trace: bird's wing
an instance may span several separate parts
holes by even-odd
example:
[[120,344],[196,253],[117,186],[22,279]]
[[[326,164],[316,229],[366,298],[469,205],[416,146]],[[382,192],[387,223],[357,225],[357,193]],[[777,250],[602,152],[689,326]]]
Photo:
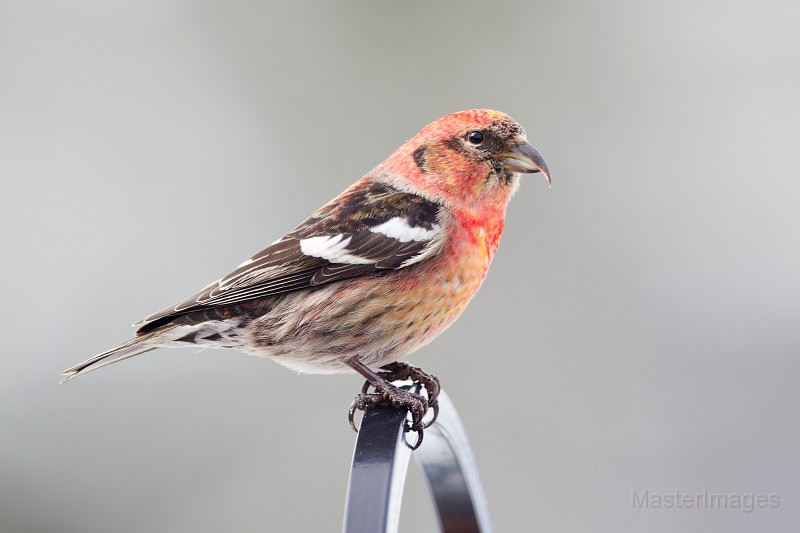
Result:
[[317,286],[335,281],[373,273],[404,268],[422,261],[437,254],[443,242],[441,205],[421,197],[380,183],[371,183],[350,189],[316,212],[291,232],[242,264],[229,274],[208,286],[193,296],[169,308],[150,316],[135,324],[141,333],[154,330],[177,316],[201,309],[221,306]]

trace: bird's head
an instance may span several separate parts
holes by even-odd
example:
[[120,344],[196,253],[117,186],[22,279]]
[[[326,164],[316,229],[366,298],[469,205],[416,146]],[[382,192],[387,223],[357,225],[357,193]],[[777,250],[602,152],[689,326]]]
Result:
[[424,195],[451,205],[461,207],[496,205],[503,208],[518,187],[520,173],[542,173],[550,183],[550,173],[541,155],[528,141],[524,129],[514,120],[502,112],[490,110],[468,110],[447,115],[426,126],[387,160],[385,169],[400,186],[407,185]]

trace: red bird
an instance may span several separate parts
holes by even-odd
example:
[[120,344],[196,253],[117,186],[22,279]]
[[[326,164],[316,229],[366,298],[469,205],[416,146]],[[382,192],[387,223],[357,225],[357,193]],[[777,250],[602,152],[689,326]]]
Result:
[[[62,372],[65,381],[107,365],[164,346],[204,346],[231,348],[270,358],[298,372],[321,373],[359,372],[376,390],[358,395],[351,409],[363,409],[372,404],[387,403],[410,408],[416,431],[429,406],[435,406],[439,380],[397,360],[430,342],[455,321],[479,289],[497,249],[504,224],[506,206],[519,184],[519,173],[541,173],[550,181],[549,171],[540,153],[528,142],[523,128],[506,114],[490,110],[471,110],[450,114],[430,124],[379,165],[283,237],[189,299],[139,321],[135,338]],[[428,398],[391,385],[389,381],[411,378],[424,383]]]

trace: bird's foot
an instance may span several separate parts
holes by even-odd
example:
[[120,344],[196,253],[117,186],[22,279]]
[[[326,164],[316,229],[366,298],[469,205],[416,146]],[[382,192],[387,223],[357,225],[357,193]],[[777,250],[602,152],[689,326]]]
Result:
[[[356,358],[343,362],[368,379],[351,405],[348,416],[351,427],[358,432],[354,422],[354,415],[357,410],[365,410],[376,405],[389,405],[399,408],[407,408],[411,416],[411,423],[406,430],[418,433],[417,441],[411,448],[416,449],[422,443],[423,430],[435,422],[439,413],[438,396],[441,390],[439,379],[435,376],[427,373],[418,368],[403,362],[395,362],[383,366],[379,372],[374,372]],[[425,396],[412,392],[406,388],[399,388],[389,382],[394,381],[410,381],[414,383],[416,392],[422,386],[425,390]],[[432,419],[427,423],[422,422],[430,407],[433,411]],[[370,393],[370,387],[374,387],[374,391]]]
[[371,393],[367,392],[371,384],[367,381],[361,393],[357,395],[350,407],[348,416],[351,427],[357,432],[353,416],[358,409],[364,411],[371,407],[376,406],[390,405],[397,408],[407,408],[412,417],[411,424],[407,427],[407,431],[415,431],[418,435],[416,443],[409,446],[414,450],[418,448],[422,442],[424,428],[428,426],[423,424],[422,420],[429,408],[428,400],[423,396],[386,382],[375,384],[375,391]]
[[422,427],[426,428],[429,427],[435,422],[438,417],[439,411],[438,396],[441,390],[440,380],[437,376],[428,373],[419,368],[404,362],[397,361],[383,366],[378,374],[388,382],[410,380],[423,386],[426,392],[427,396],[428,407],[433,410],[433,418]]

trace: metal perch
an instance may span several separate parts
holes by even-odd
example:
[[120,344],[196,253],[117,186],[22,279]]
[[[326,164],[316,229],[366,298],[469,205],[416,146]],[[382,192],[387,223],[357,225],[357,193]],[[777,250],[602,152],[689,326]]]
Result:
[[407,410],[388,406],[370,407],[365,413],[356,442],[348,487],[343,533],[394,533],[398,531],[401,502],[409,459],[412,454],[421,470],[436,509],[441,531],[445,533],[491,533],[488,508],[466,434],[453,404],[444,392],[439,395],[440,411],[437,421],[424,432],[424,442],[413,454],[405,439],[418,437],[414,432],[405,433]]

